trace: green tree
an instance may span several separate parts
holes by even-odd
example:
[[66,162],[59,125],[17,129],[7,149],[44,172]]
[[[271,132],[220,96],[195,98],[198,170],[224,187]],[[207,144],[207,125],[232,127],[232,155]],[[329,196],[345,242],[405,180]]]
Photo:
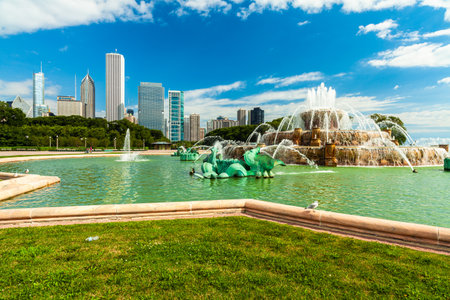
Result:
[[373,114],[369,116],[371,117],[371,119],[383,130],[387,129],[391,129],[392,135],[399,143],[401,145],[402,145],[406,142],[407,138],[403,132],[407,132],[407,130],[403,122],[400,118],[394,116],[390,116],[381,114]]
[[18,108],[12,108],[5,102],[0,102],[0,124],[4,124],[14,126],[21,126],[25,124],[26,115]]

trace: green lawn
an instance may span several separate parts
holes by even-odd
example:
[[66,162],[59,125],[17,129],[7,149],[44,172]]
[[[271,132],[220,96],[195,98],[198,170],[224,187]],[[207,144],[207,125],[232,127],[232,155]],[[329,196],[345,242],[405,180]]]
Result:
[[[393,246],[324,234],[285,225],[243,217],[173,220],[6,229],[0,229],[0,298],[49,298],[53,297],[108,298],[201,298],[205,299],[230,298],[344,298],[348,299],[374,297],[379,298],[401,298],[406,297],[428,299],[449,297],[450,293],[450,260],[448,256],[426,253]],[[87,236],[99,236],[99,240],[90,242],[84,241]]]

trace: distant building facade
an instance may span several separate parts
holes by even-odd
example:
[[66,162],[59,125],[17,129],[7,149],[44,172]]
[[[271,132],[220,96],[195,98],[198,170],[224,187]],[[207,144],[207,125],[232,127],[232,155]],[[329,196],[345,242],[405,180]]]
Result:
[[44,99],[45,90],[44,92],[45,86],[45,79],[44,74],[41,69],[41,72],[35,73],[33,73],[33,117],[37,117],[42,116],[48,113],[48,108],[45,104],[45,97]]
[[199,133],[199,139],[197,140],[201,140],[204,139],[206,133],[206,129],[204,128],[200,128]]
[[87,118],[95,118],[95,85],[93,80],[89,74],[89,72],[83,79],[81,83],[80,90],[80,99],[84,107],[83,108],[84,113],[83,116]]
[[106,76],[105,80],[106,90],[106,117],[107,121],[114,121],[123,119],[124,115],[125,103],[125,65],[124,58],[121,54],[115,53],[106,53]]
[[201,139],[199,137],[200,133],[200,115],[198,114],[191,114],[189,118],[190,124],[190,141],[197,141]]
[[173,142],[180,141],[184,140],[184,92],[175,90],[169,90],[168,94],[169,102],[169,139]]
[[84,114],[84,105],[82,101],[80,101],[76,100],[74,96],[57,96],[57,107],[58,115],[61,116],[72,116],[74,115],[79,116],[83,116]]
[[134,115],[134,110],[132,109],[127,109],[126,112],[124,119],[128,120],[129,121],[134,124],[138,124],[138,120],[137,119]]
[[26,116],[27,117],[33,117],[33,109],[31,105],[30,105],[18,95],[12,99],[8,101],[9,100],[6,100],[7,104],[12,108],[19,108]]
[[151,129],[160,130],[164,133],[164,88],[161,83],[141,82],[138,91],[138,100],[139,124],[147,128]]
[[249,111],[249,117],[250,125],[257,125],[263,123],[264,123],[264,110],[263,110],[259,107],[255,107],[253,110]]
[[226,117],[220,116],[215,120],[211,120],[207,122],[207,132],[209,132],[217,129],[230,127],[239,126],[239,121],[231,120]]
[[189,141],[191,140],[190,137],[190,121],[189,117],[184,117],[184,139],[185,141]]
[[239,109],[237,112],[237,119],[239,123],[239,127],[240,126],[246,125],[246,113],[247,113],[245,109]]

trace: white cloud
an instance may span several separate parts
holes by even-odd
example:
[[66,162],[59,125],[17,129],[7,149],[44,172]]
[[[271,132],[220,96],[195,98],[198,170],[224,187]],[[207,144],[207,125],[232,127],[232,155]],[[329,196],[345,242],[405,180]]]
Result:
[[4,81],[0,79],[0,95],[3,96],[30,95],[32,92],[32,86],[33,84],[32,79],[28,79],[23,81]]
[[210,11],[217,11],[221,12],[226,13],[232,8],[231,4],[223,0],[177,0],[180,6],[176,13],[179,16],[187,14],[187,11],[195,11],[201,15],[205,16],[209,15]]
[[423,110],[415,112],[405,112],[394,115],[398,117],[406,124],[409,125],[415,125],[423,127],[432,127],[437,128],[442,127],[446,127],[450,128],[450,122],[449,117],[450,113],[450,109],[445,109],[439,110],[434,111],[430,110]]
[[208,97],[215,96],[228,91],[239,89],[245,87],[245,82],[241,81],[236,81],[236,82],[226,85],[219,85],[207,88],[192,90],[186,91],[184,92],[186,100],[187,99],[191,99],[200,98],[208,96]]
[[60,95],[61,87],[62,86],[56,85],[52,85],[50,86],[46,86],[45,89],[45,95],[53,96],[57,96]]
[[66,52],[68,49],[68,45],[66,45],[58,50],[61,52]]
[[437,31],[423,34],[423,37],[426,38],[430,38],[442,36],[450,36],[450,28],[446,29],[440,30]]
[[378,53],[379,58],[371,60],[368,63],[373,66],[378,67],[384,67],[388,66],[393,67],[399,67],[403,68],[408,67],[446,67],[450,66],[450,44],[445,45],[433,43],[420,43],[407,46],[401,46],[393,50],[389,50]]
[[253,13],[260,13],[266,10],[270,10],[279,11],[288,9],[290,7],[298,8],[308,13],[318,13],[324,10],[328,10],[336,5],[342,7],[342,11],[347,13],[354,12],[358,12],[373,11],[387,9],[399,9],[416,4],[416,0],[253,0],[248,7],[243,7],[238,14],[238,16],[244,19]]
[[395,85],[393,89],[396,90],[399,88],[399,85]]
[[441,9],[445,9],[445,13],[444,18],[446,21],[450,21],[450,1],[446,0],[423,0],[421,3],[422,6],[429,6],[438,9],[443,8]]
[[310,23],[311,22],[307,20],[305,21],[301,21],[296,24],[299,26],[303,26]]
[[447,77],[443,78],[436,83],[440,84],[450,84],[450,77]]
[[116,0],[112,1],[98,0],[48,0],[44,1],[24,0],[18,1],[0,1],[0,36],[11,35],[24,32],[30,33],[43,29],[50,29],[104,22],[113,22],[117,20],[126,21],[153,21],[152,11],[154,2],[150,2],[130,0]]
[[394,34],[393,31],[397,29],[398,25],[397,22],[391,19],[389,19],[377,24],[369,24],[365,26],[359,26],[359,30],[356,35],[366,34],[372,32],[376,33],[376,36],[382,39],[387,39],[389,40],[395,38],[399,38],[407,42],[418,41],[421,37],[418,31],[405,32],[401,31],[396,31]]
[[398,25],[394,20],[390,19],[389,19],[377,24],[369,24],[365,26],[359,26],[359,30],[357,34],[366,34],[370,32],[375,32],[377,36],[378,37],[384,39],[390,39],[395,36],[391,35],[392,30],[398,27]]
[[371,112],[382,111],[386,109],[391,107],[397,103],[399,99],[397,98],[380,100],[376,100],[376,98],[372,96],[344,96],[336,98],[336,106],[344,110],[348,111],[350,107],[357,111],[364,112]]
[[258,81],[256,85],[271,84],[275,84],[277,88],[278,87],[282,87],[291,85],[300,82],[311,81],[315,81],[323,79],[323,74],[320,72],[308,72],[310,73],[305,73],[288,77],[281,78],[279,77],[272,77],[263,79]]
[[95,116],[98,117],[102,118],[106,117],[106,111],[104,110],[100,110],[102,111],[97,111],[95,112]]

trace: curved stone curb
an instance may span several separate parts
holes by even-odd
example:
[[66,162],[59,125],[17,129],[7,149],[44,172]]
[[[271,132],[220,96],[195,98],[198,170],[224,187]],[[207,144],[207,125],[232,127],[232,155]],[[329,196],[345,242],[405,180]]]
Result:
[[297,224],[313,228],[364,237],[389,241],[400,241],[418,245],[424,247],[435,249],[450,253],[450,229],[448,228],[418,224],[368,217],[359,216],[318,210],[310,210],[299,207],[275,203],[256,200],[246,200],[245,214],[261,218],[265,218],[286,223]]
[[172,218],[213,217],[231,215],[242,215],[291,224],[347,235],[354,237],[372,240],[383,241],[409,247],[438,251],[441,253],[450,254],[450,229],[441,227],[408,223],[375,218],[350,215],[318,210],[309,210],[299,207],[249,199],[238,199],[236,200],[220,200],[185,202],[101,205],[58,207],[49,207],[22,209],[6,209],[0,210],[0,227],[11,227],[52,224],[82,223],[104,221],[142,220]]
[[17,178],[14,173],[8,173],[0,172],[0,178],[5,179],[0,182],[0,201],[8,199],[22,194],[60,182],[60,178],[53,176],[45,176],[30,174],[17,174]]

